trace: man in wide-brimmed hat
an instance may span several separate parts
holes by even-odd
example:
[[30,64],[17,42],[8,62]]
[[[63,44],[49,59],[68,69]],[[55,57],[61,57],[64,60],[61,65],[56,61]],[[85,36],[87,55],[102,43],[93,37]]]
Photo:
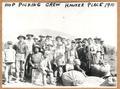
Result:
[[101,40],[100,43],[103,44],[104,42],[104,40]]
[[34,40],[34,44],[38,44],[38,39],[39,38],[35,37],[32,39]]
[[82,40],[80,39],[82,38],[77,38],[75,39],[76,43]]
[[76,43],[77,47],[76,45],[76,49],[78,56],[78,58],[82,60],[83,52],[82,42],[80,41],[79,41]]
[[52,38],[52,36],[48,35],[47,34],[46,38]]
[[34,42],[33,37],[35,35],[31,34],[27,34],[26,37],[27,37],[26,42],[27,47],[28,45],[28,54],[32,54]]
[[88,39],[87,38],[83,38],[82,42],[88,41]]
[[72,39],[71,43],[75,43],[74,39],[73,41]]
[[56,45],[63,45],[62,40],[63,38],[60,36],[56,36],[55,38],[56,42]]
[[88,46],[88,39],[86,38],[85,37],[82,41],[83,46]]
[[78,56],[76,48],[76,43],[73,39],[71,42],[71,47],[70,52],[69,56],[70,54],[70,59],[72,56],[73,59],[78,58]]
[[45,36],[41,35],[39,35],[40,40],[39,38],[38,43],[42,53],[44,54],[45,48]]
[[46,36],[40,35],[38,36],[40,37],[44,37]]
[[17,76],[16,82],[20,80],[20,81],[24,81],[24,74],[25,66],[24,68],[26,60],[26,59],[28,55],[27,53],[29,52],[27,52],[28,48],[25,42],[25,36],[21,35],[20,34],[17,38],[19,41],[18,42],[14,47],[16,51],[16,78]]
[[[56,45],[55,49],[54,56],[55,59],[53,63],[54,63],[54,68],[53,69],[54,71],[54,75],[58,77],[59,79],[62,75],[63,71],[62,67],[65,65],[65,48],[62,42],[62,37],[60,36],[56,36],[55,40],[56,38]],[[58,71],[58,75],[57,73]]]
[[34,35],[32,34],[27,34],[26,37],[34,37]]
[[[35,36],[33,34],[28,34],[26,35],[27,39],[26,39],[26,44],[28,48],[27,52],[28,56],[26,60],[26,64],[25,64],[25,79],[26,81],[29,81],[30,78],[30,76],[27,76],[31,74],[31,70],[30,70],[30,64],[29,64],[30,57],[29,56],[33,53],[33,46],[34,46],[35,42],[34,42],[33,37]],[[33,76],[31,75],[31,76]]]
[[58,40],[62,41],[62,37],[60,36],[56,36],[55,40],[56,39],[57,42]]
[[39,35],[39,41],[41,41],[45,40],[45,36],[41,35]]
[[46,36],[40,35],[39,36],[40,39],[38,40],[43,40],[45,37]]
[[39,40],[37,39],[39,38],[35,37],[33,38],[34,42],[37,42]]
[[51,38],[53,37],[49,35],[47,35],[45,41],[45,46],[49,44],[52,45],[53,45],[53,42]]
[[100,38],[96,37],[94,39],[95,44],[97,44],[99,39]]
[[21,35],[20,34],[17,38],[18,40],[22,39],[25,40],[27,38],[25,36]]

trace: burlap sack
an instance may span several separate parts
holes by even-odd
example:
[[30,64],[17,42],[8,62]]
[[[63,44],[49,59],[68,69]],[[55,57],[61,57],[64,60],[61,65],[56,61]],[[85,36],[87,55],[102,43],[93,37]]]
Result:
[[95,64],[91,66],[91,74],[92,76],[96,76],[101,77],[106,76],[110,74],[110,65],[109,64],[103,65]]
[[77,86],[83,83],[85,79],[85,77],[82,73],[78,71],[77,71],[74,70],[70,71],[63,73],[62,78],[63,85],[68,86]]

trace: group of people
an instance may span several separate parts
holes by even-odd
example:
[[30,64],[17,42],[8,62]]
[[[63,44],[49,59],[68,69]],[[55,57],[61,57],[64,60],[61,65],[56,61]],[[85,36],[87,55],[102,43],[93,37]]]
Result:
[[104,56],[106,49],[105,51],[104,41],[100,38],[94,37],[96,38],[86,38],[80,39],[82,38],[68,39],[61,36],[56,36],[54,39],[53,37],[49,35],[45,36],[41,35],[37,38],[32,34],[27,34],[26,36],[20,35],[17,37],[18,41],[18,42],[14,44],[12,41],[8,41],[6,44],[6,46],[3,53],[5,55],[3,56],[4,60],[3,62],[5,65],[5,69],[4,73],[5,79],[5,84],[9,83],[11,78],[10,78],[13,73],[11,73],[11,69],[13,65],[15,65],[15,69],[14,67],[15,73],[15,82],[20,82],[18,81],[25,82],[30,82],[34,84],[41,85],[53,84],[57,84],[62,83],[62,82],[61,78],[63,73],[72,70],[74,70],[82,72],[84,76],[88,76],[92,75],[91,72],[91,66],[95,64],[105,63],[104,62]]

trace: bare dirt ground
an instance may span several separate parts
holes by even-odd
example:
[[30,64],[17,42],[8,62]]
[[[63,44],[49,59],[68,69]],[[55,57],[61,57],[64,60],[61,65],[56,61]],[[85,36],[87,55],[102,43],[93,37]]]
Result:
[[117,74],[117,58],[115,54],[111,55],[105,55],[105,60],[110,64],[111,68],[111,73],[116,74]]

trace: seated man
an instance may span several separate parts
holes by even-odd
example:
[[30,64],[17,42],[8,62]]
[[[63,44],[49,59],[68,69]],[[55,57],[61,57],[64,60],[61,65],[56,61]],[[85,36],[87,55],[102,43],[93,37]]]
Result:
[[86,75],[84,70],[80,68],[81,63],[79,59],[75,59],[74,62],[74,70],[76,70],[82,72],[84,76],[88,76]]
[[69,71],[74,70],[74,61],[73,60],[75,59],[71,58],[67,60],[69,61],[66,63],[67,64],[63,66],[63,71],[65,72]]

